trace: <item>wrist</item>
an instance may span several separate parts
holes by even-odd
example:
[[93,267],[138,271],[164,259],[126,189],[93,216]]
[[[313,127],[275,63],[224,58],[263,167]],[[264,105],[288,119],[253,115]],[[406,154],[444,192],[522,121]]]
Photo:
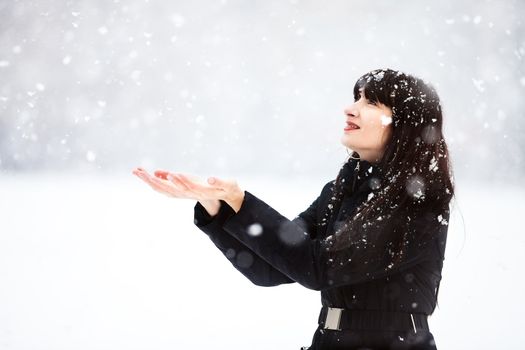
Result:
[[237,213],[240,209],[244,200],[245,195],[245,191],[239,188],[239,190],[227,200],[225,200],[228,205]]
[[206,210],[211,217],[215,216],[219,212],[221,204],[219,200],[213,199],[209,199],[203,200],[198,200],[201,204]]

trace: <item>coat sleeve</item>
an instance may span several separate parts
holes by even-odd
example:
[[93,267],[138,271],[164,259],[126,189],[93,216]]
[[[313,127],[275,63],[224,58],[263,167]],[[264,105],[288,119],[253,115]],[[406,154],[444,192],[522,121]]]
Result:
[[[209,237],[215,245],[238,271],[240,272],[254,284],[260,286],[273,286],[296,282],[277,269],[236,238],[232,236],[221,227],[227,218],[235,214],[235,211],[225,202],[221,200],[221,205],[219,211],[215,216],[211,217],[201,203],[197,202],[194,208],[194,224]],[[317,199],[312,205],[298,216],[295,221],[307,230],[314,230]]]
[[[223,229],[224,222],[230,217],[237,214],[225,201],[220,200],[221,204],[219,211],[215,216],[211,217],[201,203],[197,202],[194,208],[194,224],[209,237],[215,245],[232,264],[233,266],[253,283],[260,286],[274,286],[289,283],[295,283],[295,281],[277,269],[269,262],[251,249],[239,240],[231,235]],[[310,204],[308,208],[295,217],[292,222],[302,228],[312,239],[315,238],[317,231],[317,216],[320,199],[333,183],[333,181],[326,184],[318,197]],[[257,233],[257,226],[253,226],[251,233]]]
[[[223,225],[224,230],[237,239],[292,280],[310,289],[321,290],[346,285],[358,283],[383,277],[415,264],[429,257],[429,249],[436,248],[433,243],[424,239],[417,240],[422,237],[432,237],[431,231],[437,229],[437,233],[446,234],[447,226],[443,226],[432,217],[426,215],[411,223],[411,228],[419,233],[425,232],[419,237],[406,235],[407,246],[402,255],[394,263],[388,249],[365,249],[358,247],[351,247],[338,253],[335,259],[327,253],[328,239],[316,238],[312,239],[304,226],[299,224],[296,220],[290,221],[252,193],[245,191],[244,200],[238,212],[226,219]],[[262,232],[258,235],[249,235],[250,229],[254,225],[260,225]],[[316,211],[321,209],[316,205]]]

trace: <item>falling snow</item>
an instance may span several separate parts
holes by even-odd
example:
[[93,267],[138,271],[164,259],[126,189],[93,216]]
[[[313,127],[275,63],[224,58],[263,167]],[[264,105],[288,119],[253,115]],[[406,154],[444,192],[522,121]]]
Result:
[[[525,13],[525,2],[454,2],[453,6],[416,3],[405,11],[393,13],[394,7],[360,5],[358,11],[349,3],[341,2],[323,9],[323,16],[315,16],[315,8],[300,0],[289,1],[287,6],[272,1],[251,7],[224,0],[213,6],[156,4],[150,0],[74,2],[5,1],[0,56],[0,167],[4,197],[14,188],[21,192],[34,181],[35,189],[26,196],[14,193],[3,212],[13,212],[17,198],[64,198],[63,220],[46,221],[56,217],[58,200],[43,205],[44,211],[23,209],[19,221],[6,214],[3,241],[9,266],[27,266],[23,273],[7,274],[17,283],[5,283],[13,313],[28,321],[27,330],[44,320],[47,311],[24,295],[24,290],[37,290],[57,308],[57,319],[69,319],[69,313],[59,305],[75,306],[75,300],[60,300],[59,289],[35,282],[46,280],[60,282],[64,257],[71,271],[79,272],[87,282],[65,283],[62,289],[99,296],[100,310],[91,302],[91,314],[104,314],[113,325],[122,321],[111,318],[137,300],[130,312],[140,315],[140,304],[157,316],[181,314],[174,328],[187,330],[183,308],[172,308],[171,300],[190,300],[175,293],[188,293],[191,298],[206,287],[197,284],[203,275],[209,278],[211,256],[200,255],[199,242],[188,235],[174,235],[171,226],[182,212],[162,202],[159,207],[136,187],[122,193],[127,203],[115,206],[113,191],[94,191],[98,184],[74,192],[39,194],[47,188],[59,189],[67,184],[40,186],[40,170],[86,174],[103,166],[107,174],[121,174],[139,164],[151,169],[162,167],[207,173],[228,173],[237,178],[246,172],[296,180],[308,175],[312,184],[337,173],[336,163],[346,156],[345,148],[334,140],[345,108],[355,80],[371,66],[405,67],[434,83],[443,101],[444,120],[409,117],[415,123],[426,123],[419,140],[436,149],[442,126],[451,155],[426,156],[419,170],[439,171],[440,161],[451,160],[459,191],[472,182],[489,179],[497,195],[481,196],[473,190],[469,204],[458,203],[460,211],[475,213],[467,223],[465,251],[469,259],[450,254],[452,276],[464,261],[485,262],[469,244],[474,231],[477,245],[480,240],[522,250],[517,222],[507,223],[521,209],[519,201],[504,207],[510,219],[497,221],[508,226],[495,231],[481,203],[507,196],[497,184],[522,184],[524,175],[523,117],[525,89],[523,27],[519,13]],[[483,301],[468,293],[468,274],[457,274],[448,285],[450,298],[448,309],[468,308]],[[185,292],[164,275],[178,276],[177,264],[162,264],[177,255],[184,255],[184,266],[206,266],[199,276],[179,275],[194,286]],[[231,275],[217,273],[213,291],[224,297],[251,299]],[[145,339],[167,339],[156,324],[124,324],[115,328],[113,342],[131,340],[125,329],[141,329]],[[503,284],[515,265],[507,259],[520,255],[497,252],[487,270]],[[520,348],[511,331],[501,327],[471,348],[489,348],[496,335],[504,348]],[[29,348],[23,328],[6,318],[10,328],[5,343],[14,348]],[[52,339],[68,339],[79,332],[73,317],[58,336],[33,340],[46,348],[57,348]],[[229,248],[224,254],[237,266],[252,267],[254,254]],[[401,82],[391,96],[411,105],[429,100],[430,96],[405,96]],[[420,199],[425,193],[425,183],[414,178],[404,186],[410,195]],[[408,36],[383,18],[397,18],[400,22],[418,15]],[[500,307],[491,310],[501,319],[519,320],[520,308]],[[302,187],[295,198],[305,199],[289,211],[298,210],[319,189]],[[361,50],[326,39],[336,34],[349,36]],[[465,332],[447,332],[442,341],[453,347]],[[8,173],[28,175],[20,187],[12,187],[7,177]],[[281,235],[284,241],[294,244],[306,236],[302,231],[296,236]],[[297,330],[286,330],[297,334],[279,337],[284,342],[305,336]],[[246,230],[253,236],[265,234],[258,223]],[[98,215],[90,211],[100,204],[113,206]],[[98,259],[87,259],[83,252],[95,249]],[[155,348],[180,348],[182,344],[156,344]],[[379,189],[380,179],[370,178],[369,188]],[[43,213],[40,219],[24,220],[28,213]],[[94,327],[96,339],[107,336],[101,328]],[[30,254],[33,247],[20,242],[37,243],[39,254]],[[129,218],[145,221],[126,229]],[[75,212],[90,213],[88,221],[74,216]],[[381,73],[371,77],[374,84],[385,80]],[[395,122],[391,117],[381,117],[382,126]],[[109,283],[103,291],[97,289],[97,280]],[[137,259],[149,248],[152,259]],[[465,237],[461,228],[450,238]],[[60,232],[83,232],[58,238]],[[110,246],[116,242],[126,242],[118,250]],[[118,208],[128,209],[120,221]],[[436,218],[443,225],[450,224],[441,215]],[[110,230],[103,228],[114,221],[119,224]],[[249,345],[256,334],[244,335]],[[263,190],[273,189],[277,182],[270,182]],[[175,332],[169,336],[183,337],[185,332]],[[67,221],[68,209],[76,220]],[[524,293],[518,283],[516,297]],[[90,235],[82,230],[92,224]],[[162,323],[171,325],[179,316]],[[23,226],[38,222],[38,228]],[[496,287],[486,295],[497,295]],[[176,225],[175,232],[187,231]],[[274,198],[283,198],[284,190]]]
[[258,223],[254,223],[249,226],[247,231],[249,235],[254,236],[254,237],[257,236],[261,235],[263,231],[263,229],[262,225]]
[[485,91],[485,87],[484,86],[485,82],[484,81],[480,79],[476,79],[472,78],[472,81],[475,87],[479,92],[483,92]]
[[446,225],[444,226],[448,225],[448,221],[446,219],[445,220],[441,214],[437,217],[437,219],[441,224],[442,225]]
[[65,65],[67,65],[71,63],[72,59],[72,57],[68,55],[66,56],[62,59],[62,63]]
[[384,72],[380,72],[375,74],[374,75],[374,79],[377,81],[381,81],[384,77]]
[[381,124],[384,126],[388,125],[392,123],[392,118],[391,116],[381,115]]
[[236,255],[235,260],[236,258],[236,264],[240,267],[245,269],[251,267],[254,261],[254,257],[253,256],[250,252],[246,251],[241,251]]
[[431,162],[429,166],[429,170],[435,172],[438,170],[438,162],[434,155],[431,160]]
[[96,159],[96,154],[92,151],[88,151],[86,154],[86,159],[90,162],[94,162]]

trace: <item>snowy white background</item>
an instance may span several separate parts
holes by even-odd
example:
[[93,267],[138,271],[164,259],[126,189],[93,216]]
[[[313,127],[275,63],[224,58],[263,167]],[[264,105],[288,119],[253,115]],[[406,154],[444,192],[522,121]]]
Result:
[[[255,286],[241,275],[193,223],[193,202],[171,200],[143,186],[140,180],[127,176],[68,176],[52,174],[5,176],[0,183],[2,223],[0,241],[0,349],[203,349],[209,346],[218,349],[298,349],[300,345],[308,345],[315,329],[320,305],[319,292],[308,290],[296,284],[268,288]],[[525,248],[521,219],[525,209],[523,188],[487,186],[483,184],[460,183],[451,219],[438,308],[429,321],[440,349],[520,349],[522,344],[521,321],[525,308],[522,301],[525,290],[522,259]],[[259,178],[239,178],[239,182],[290,219],[300,212],[320,191],[322,182]]]
[[457,196],[450,224],[449,239],[439,303],[430,323],[440,349],[519,349],[522,342],[518,327],[524,311],[521,255],[525,248],[520,219],[524,212],[525,86],[525,32],[520,14],[525,13],[524,1],[378,1],[373,4],[350,1],[203,1],[192,2],[130,1],[0,1],[0,349],[85,349],[262,348],[295,349],[309,344],[315,329],[320,302],[318,293],[293,285],[265,288],[254,286],[236,271],[193,224],[193,202],[165,199],[130,175],[134,166],[236,178],[240,184],[290,218],[306,208],[327,181],[333,179],[347,154],[339,141],[344,123],[343,109],[352,101],[352,85],[361,74],[378,67],[401,69],[432,81],[442,97],[445,111],[445,131],[456,176]]

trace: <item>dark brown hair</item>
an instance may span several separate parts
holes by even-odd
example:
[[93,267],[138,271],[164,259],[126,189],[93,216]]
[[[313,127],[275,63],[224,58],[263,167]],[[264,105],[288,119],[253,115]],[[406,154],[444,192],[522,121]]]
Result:
[[[436,90],[428,83],[419,78],[392,69],[379,69],[370,72],[359,78],[355,84],[353,93],[356,100],[360,97],[360,88],[367,100],[384,104],[392,109],[392,133],[380,161],[376,164],[380,171],[381,177],[373,196],[359,206],[350,220],[341,225],[332,236],[328,250],[337,251],[350,247],[357,248],[372,242],[375,247],[381,249],[387,249],[391,252],[393,263],[397,259],[402,259],[405,247],[403,243],[409,239],[406,227],[419,216],[434,214],[434,218],[440,215],[448,220],[449,203],[454,194],[453,176],[448,149],[443,134],[443,117],[441,104]],[[332,200],[328,208],[335,214],[340,206],[344,165],[334,182]],[[385,228],[394,228],[394,236],[384,234]]]

